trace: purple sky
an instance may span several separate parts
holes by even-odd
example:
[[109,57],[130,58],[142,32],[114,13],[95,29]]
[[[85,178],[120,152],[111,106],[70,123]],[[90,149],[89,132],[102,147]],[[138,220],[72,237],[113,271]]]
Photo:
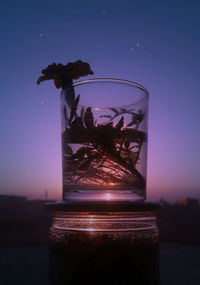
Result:
[[135,81],[145,86],[150,93],[147,197],[151,200],[155,200],[163,197],[171,201],[187,196],[200,198],[200,156],[199,152],[200,140],[199,124],[200,120],[199,70],[200,66],[200,5],[198,1],[175,0],[161,1],[142,0],[138,1],[66,1],[62,0],[56,1],[14,1],[2,1],[0,12],[1,46],[0,61],[1,65],[0,128],[1,135],[0,162],[0,194],[16,194],[25,195],[31,198],[44,198],[44,191],[48,190],[50,198],[61,198],[61,157],[59,91],[55,89],[51,81],[36,86],[36,81],[40,74],[41,69],[53,62],[59,62],[64,63],[81,59],[90,63],[95,74],[89,78],[102,77],[113,77]]

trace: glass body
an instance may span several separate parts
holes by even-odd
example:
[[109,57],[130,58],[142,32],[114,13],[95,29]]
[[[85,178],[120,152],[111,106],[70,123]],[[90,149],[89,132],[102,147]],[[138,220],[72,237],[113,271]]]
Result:
[[53,217],[53,224],[50,231],[51,244],[50,253],[50,285],[61,284],[112,284],[119,285],[123,284],[150,285],[159,285],[159,253],[158,236],[159,234],[155,215],[152,213],[110,213],[89,215],[88,213],[60,213]]
[[91,79],[77,82],[63,89],[61,93],[61,115],[62,137],[62,158],[63,180],[63,199],[73,201],[94,200],[98,201],[100,200],[141,201],[145,200],[146,194],[147,147],[148,100],[148,91],[139,84],[128,81],[116,79]]

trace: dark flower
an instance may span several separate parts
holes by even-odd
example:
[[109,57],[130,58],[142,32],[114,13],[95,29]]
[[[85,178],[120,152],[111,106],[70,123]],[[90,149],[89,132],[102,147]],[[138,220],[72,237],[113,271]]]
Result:
[[60,88],[66,85],[67,84],[72,84],[72,79],[77,79],[83,76],[87,76],[89,74],[93,74],[93,72],[91,69],[89,64],[80,60],[77,60],[77,61],[73,63],[69,63],[65,65],[61,64],[58,64],[54,63],[50,65],[45,69],[42,70],[42,76],[38,78],[37,83],[39,85],[42,81],[54,79],[54,83],[56,87],[56,88]]

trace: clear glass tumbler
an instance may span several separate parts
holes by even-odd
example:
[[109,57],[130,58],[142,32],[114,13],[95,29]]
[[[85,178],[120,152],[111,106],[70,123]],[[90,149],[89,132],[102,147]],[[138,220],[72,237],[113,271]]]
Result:
[[118,79],[100,78],[75,82],[72,87],[64,88],[61,93],[61,117],[62,139],[62,158],[63,180],[63,200],[74,201],[100,201],[104,200],[121,201],[144,201],[146,196],[147,145],[148,102],[148,91],[142,86],[134,82]]

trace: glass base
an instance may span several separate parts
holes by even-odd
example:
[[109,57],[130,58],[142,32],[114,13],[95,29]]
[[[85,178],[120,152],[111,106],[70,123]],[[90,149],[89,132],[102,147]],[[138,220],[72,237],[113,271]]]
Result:
[[63,191],[63,198],[64,200],[77,201],[126,201],[139,202],[143,202],[146,198],[144,194],[145,192],[146,191],[136,190],[87,190],[66,190],[68,191]]

